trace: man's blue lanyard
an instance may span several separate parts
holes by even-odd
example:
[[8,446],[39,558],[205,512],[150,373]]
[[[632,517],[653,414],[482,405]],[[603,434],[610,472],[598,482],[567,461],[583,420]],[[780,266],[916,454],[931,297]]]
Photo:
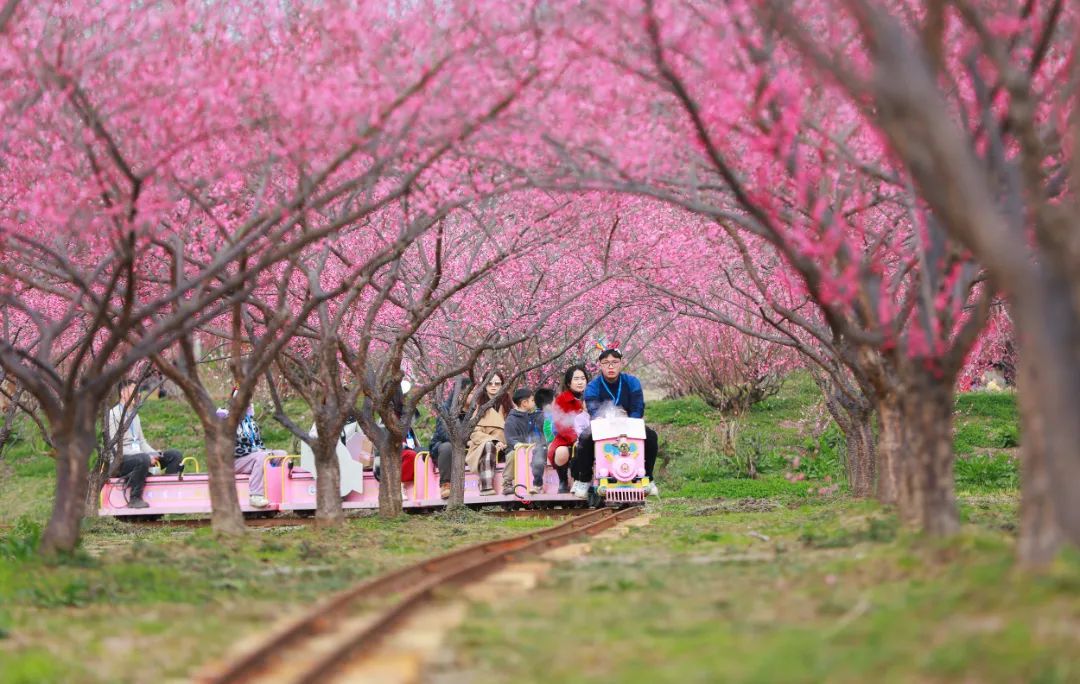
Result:
[[621,397],[622,381],[622,373],[618,377],[618,390],[616,394],[612,393],[605,379],[601,378],[602,384],[610,397],[611,397],[616,405],[619,405],[619,401]]

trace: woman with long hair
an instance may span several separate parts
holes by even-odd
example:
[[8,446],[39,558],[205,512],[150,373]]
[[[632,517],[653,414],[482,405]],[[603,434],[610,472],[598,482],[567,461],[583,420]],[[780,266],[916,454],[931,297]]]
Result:
[[472,406],[473,410],[495,399],[494,404],[482,414],[467,443],[466,466],[479,475],[481,496],[495,494],[494,478],[498,455],[506,450],[506,440],[504,431],[505,419],[511,407],[510,397],[504,390],[505,375],[496,370],[489,377],[487,383],[474,394]]
[[555,435],[548,447],[548,460],[556,470],[559,480],[559,493],[569,493],[570,489],[568,478],[569,463],[571,456],[571,448],[576,444],[578,437],[575,420],[579,415],[585,413],[586,409],[582,399],[582,395],[589,381],[589,374],[584,364],[575,364],[565,371],[560,394],[556,397],[552,406],[552,423]]

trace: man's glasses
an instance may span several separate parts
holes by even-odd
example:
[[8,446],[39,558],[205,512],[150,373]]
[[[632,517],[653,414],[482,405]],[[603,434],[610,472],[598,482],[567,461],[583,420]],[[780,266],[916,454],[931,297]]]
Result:
[[621,360],[606,360],[598,363],[601,366],[612,367],[617,366],[621,364]]

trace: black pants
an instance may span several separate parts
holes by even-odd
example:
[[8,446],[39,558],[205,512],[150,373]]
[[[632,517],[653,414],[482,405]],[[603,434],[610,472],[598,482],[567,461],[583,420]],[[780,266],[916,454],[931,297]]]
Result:
[[445,484],[449,484],[451,480],[451,473],[453,452],[453,448],[451,444],[447,442],[442,442],[437,445],[435,452],[431,455],[435,460],[439,475],[440,485]]
[[[588,434],[579,437],[574,457],[571,463],[571,474],[575,480],[583,482],[590,482],[593,477],[594,462],[595,458],[594,453],[595,449],[592,435]],[[653,476],[653,470],[658,451],[658,434],[652,429],[646,426],[645,451],[644,455],[646,475],[652,480]]]
[[[127,478],[131,499],[141,498],[149,471],[152,456],[148,453],[123,455],[119,469],[118,476]],[[166,474],[175,474],[179,472],[182,459],[182,453],[176,450],[167,450],[159,455],[159,464]]]

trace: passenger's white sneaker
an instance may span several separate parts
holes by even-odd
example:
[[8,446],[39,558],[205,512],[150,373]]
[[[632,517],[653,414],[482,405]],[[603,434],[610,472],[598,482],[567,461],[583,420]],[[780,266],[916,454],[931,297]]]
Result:
[[581,499],[585,499],[588,497],[589,483],[579,481],[575,481],[571,489],[571,494],[576,497]]
[[264,496],[258,495],[253,495],[249,497],[249,503],[251,507],[256,508],[263,508],[268,507],[269,503],[268,499]]
[[659,492],[658,488],[655,482],[650,482],[646,489],[646,496],[658,496]]

